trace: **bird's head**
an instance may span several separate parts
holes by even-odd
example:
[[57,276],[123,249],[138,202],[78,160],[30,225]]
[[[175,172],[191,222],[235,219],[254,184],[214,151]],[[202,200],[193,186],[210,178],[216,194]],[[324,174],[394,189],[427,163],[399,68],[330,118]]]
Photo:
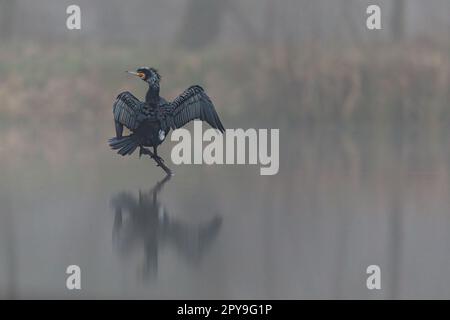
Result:
[[158,72],[155,68],[143,67],[139,67],[135,72],[131,71],[125,71],[128,73],[137,76],[151,85],[158,85],[159,87],[159,83],[161,79],[161,77]]

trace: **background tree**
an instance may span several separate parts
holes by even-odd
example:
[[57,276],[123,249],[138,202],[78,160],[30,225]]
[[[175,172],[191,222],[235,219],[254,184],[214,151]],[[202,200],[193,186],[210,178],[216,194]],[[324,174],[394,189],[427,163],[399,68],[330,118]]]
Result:
[[13,27],[14,16],[16,5],[16,0],[0,0],[0,38],[2,41],[12,39]]
[[391,18],[392,38],[395,42],[396,41],[402,40],[404,38],[405,26],[405,18],[406,4],[404,0],[394,0],[396,1],[392,1],[392,13]]
[[177,37],[177,44],[189,49],[199,49],[208,45],[216,41],[220,34],[225,16],[228,14],[239,27],[248,41],[253,41],[258,39],[257,33],[250,22],[240,9],[239,2],[231,0],[212,1],[210,0],[188,0],[183,19]]
[[220,33],[223,18],[229,4],[228,0],[217,1],[203,0],[189,0],[187,3],[183,19],[177,37],[177,43],[182,46],[191,49],[202,47],[210,43],[214,42]]

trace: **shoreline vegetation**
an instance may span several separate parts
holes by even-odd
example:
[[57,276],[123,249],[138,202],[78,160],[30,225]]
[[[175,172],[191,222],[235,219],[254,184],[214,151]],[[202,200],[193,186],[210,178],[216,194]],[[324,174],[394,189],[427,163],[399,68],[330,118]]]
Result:
[[[137,63],[154,65],[163,71],[162,94],[170,99],[190,84],[199,83],[212,95],[220,111],[225,117],[248,118],[271,121],[275,120],[288,125],[310,122],[342,123],[363,122],[406,124],[440,125],[450,120],[450,109],[448,105],[450,94],[450,48],[424,40],[412,42],[374,45],[355,48],[327,49],[313,45],[295,47],[282,46],[271,49],[257,48],[213,48],[198,53],[172,50],[170,55],[165,54],[163,49],[151,55],[151,48],[116,47],[77,43],[67,46],[26,43],[12,43],[3,45],[0,51],[0,98],[2,102],[0,110],[3,120],[26,121],[23,116],[33,109],[33,116],[51,120],[83,121],[83,114],[87,112],[86,118],[103,117],[102,111],[109,107],[117,93],[125,89],[142,90],[141,86],[121,73],[122,69]],[[74,118],[74,112],[81,115]]]
[[106,139],[113,135],[111,107],[115,97],[121,91],[130,90],[141,98],[146,88],[134,79],[130,79],[123,71],[141,65],[156,66],[163,73],[161,95],[171,100],[191,84],[201,84],[212,98],[227,128],[279,128],[281,141],[285,135],[296,135],[313,133],[357,135],[362,131],[381,137],[395,136],[400,131],[418,133],[426,131],[426,136],[447,136],[450,117],[450,50],[447,46],[426,40],[417,40],[403,43],[384,43],[354,47],[325,49],[319,45],[311,44],[300,47],[281,46],[270,49],[253,47],[215,47],[195,53],[176,50],[161,49],[151,54],[151,48],[73,42],[69,45],[49,45],[30,42],[4,44],[0,50],[0,150],[24,155],[45,150],[55,158],[75,148],[82,149],[94,146],[104,146]]

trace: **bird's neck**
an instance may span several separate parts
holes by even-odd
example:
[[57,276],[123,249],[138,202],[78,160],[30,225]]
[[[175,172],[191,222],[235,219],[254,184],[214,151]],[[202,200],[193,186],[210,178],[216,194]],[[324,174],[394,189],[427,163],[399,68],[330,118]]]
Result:
[[160,97],[159,94],[160,89],[159,84],[149,84],[149,86],[148,90],[146,94],[146,103],[150,104],[154,104],[158,103]]

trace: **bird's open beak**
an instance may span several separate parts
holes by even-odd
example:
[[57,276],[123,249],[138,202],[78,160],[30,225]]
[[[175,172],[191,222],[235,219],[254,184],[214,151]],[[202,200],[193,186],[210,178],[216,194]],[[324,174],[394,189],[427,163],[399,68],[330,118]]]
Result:
[[145,77],[145,74],[143,73],[130,71],[126,71],[126,73],[127,73],[140,77],[141,79]]

